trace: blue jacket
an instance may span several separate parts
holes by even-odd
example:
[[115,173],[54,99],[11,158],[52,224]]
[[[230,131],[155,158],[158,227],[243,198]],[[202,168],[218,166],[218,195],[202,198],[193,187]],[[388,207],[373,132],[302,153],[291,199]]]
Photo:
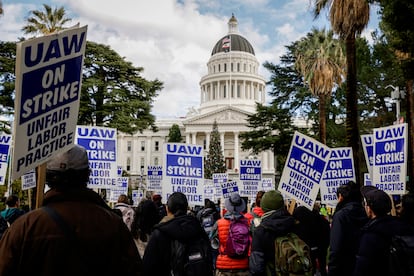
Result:
[[362,275],[367,276],[372,275],[374,276],[389,275],[388,270],[388,261],[389,253],[388,255],[392,235],[414,235],[409,225],[398,218],[386,215],[388,216],[379,217],[371,220],[363,227],[359,250],[357,256],[354,275]]
[[0,213],[3,218],[5,219],[11,224],[19,217],[25,213],[24,211],[18,208],[15,208],[11,207],[13,208],[8,208],[4,210]]

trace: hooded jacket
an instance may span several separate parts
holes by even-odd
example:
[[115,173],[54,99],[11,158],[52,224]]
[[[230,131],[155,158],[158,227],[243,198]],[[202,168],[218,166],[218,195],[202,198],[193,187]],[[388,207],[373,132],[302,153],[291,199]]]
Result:
[[160,223],[155,226],[145,251],[143,262],[144,275],[171,276],[171,267],[170,263],[171,257],[171,240],[177,240],[184,243],[188,243],[202,238],[209,242],[207,235],[196,218],[189,215],[181,215],[176,217],[170,216],[166,216]]
[[25,213],[24,211],[18,208],[14,207],[10,208],[8,208],[4,210],[0,213],[3,218],[10,224],[11,224],[19,217]]
[[296,232],[295,225],[295,219],[283,208],[274,211],[266,212],[262,217],[260,225],[256,227],[252,242],[252,246],[249,264],[250,275],[255,276],[266,275],[266,265],[269,263],[275,263],[275,249],[274,240],[278,237],[283,236],[291,232]]
[[0,275],[5,276],[35,275],[50,276],[59,275],[63,276],[70,275],[86,276],[99,275],[139,275],[142,263],[131,234],[121,218],[110,209],[98,194],[86,188],[60,192],[53,189],[47,192],[44,198],[43,204],[55,210],[68,225],[74,230],[75,238],[71,240],[43,208],[36,209],[18,218],[6,231],[0,243]]

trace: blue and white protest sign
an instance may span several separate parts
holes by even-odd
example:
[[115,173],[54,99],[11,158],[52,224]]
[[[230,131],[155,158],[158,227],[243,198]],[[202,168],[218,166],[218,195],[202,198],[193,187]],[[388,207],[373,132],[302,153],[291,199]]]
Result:
[[88,186],[90,188],[105,189],[117,188],[118,184],[117,148],[117,131],[113,128],[90,126],[77,126],[76,139],[77,144],[83,146],[87,151],[89,160],[89,164],[91,171]]
[[247,198],[254,199],[258,191],[261,180],[261,160],[253,159],[241,159],[240,162],[240,179],[241,183],[240,192],[240,196],[249,197]]
[[226,173],[213,173],[212,176],[215,188],[214,199],[214,201],[216,201],[221,198],[222,198],[223,194],[222,193],[222,189],[221,184],[227,182],[228,180],[228,174]]
[[368,173],[364,173],[364,186],[372,186],[372,180],[371,182],[370,174]]
[[34,169],[33,169],[21,176],[21,184],[22,190],[26,190],[37,187],[36,186],[36,174]]
[[240,180],[243,181],[260,181],[261,179],[261,160],[255,159],[244,159],[240,160]]
[[128,195],[128,182],[129,178],[127,177],[118,177],[118,185],[117,187],[113,187],[109,190],[110,192],[109,202],[117,202],[118,199],[120,195]]
[[216,192],[215,183],[210,179],[204,179],[204,198],[207,199],[211,200],[211,201],[215,202],[215,190]]
[[148,181],[147,186],[147,190],[152,191],[158,194],[162,194],[162,174],[163,174],[162,170],[162,166],[148,166],[147,175],[147,179]]
[[228,174],[226,173],[213,173],[212,175],[213,181],[214,183],[218,183],[220,184],[226,182],[227,182],[228,178]]
[[324,173],[320,188],[321,202],[322,203],[330,206],[335,207],[337,203],[337,197],[336,192],[338,187],[342,185],[346,184],[350,181],[356,181],[352,148],[350,147],[341,147],[339,148],[331,148],[330,158]]
[[307,136],[296,131],[294,134],[288,156],[284,168],[278,188],[279,191],[288,198],[294,199],[302,205],[306,206],[308,209],[312,209],[316,199],[320,186],[321,181],[330,156],[331,151],[329,147]]
[[406,190],[407,160],[408,139],[407,138],[408,128],[407,124],[398,124],[396,125],[374,129],[374,158],[372,180],[372,184],[377,188],[383,190],[389,194],[404,194]]
[[165,159],[164,157],[164,171],[162,189],[163,199],[168,200],[169,196],[174,192],[181,192],[186,195],[189,205],[194,206],[204,205],[204,159],[202,146],[182,143],[166,143],[164,146]]
[[133,206],[138,206],[142,199],[143,199],[144,195],[143,191],[141,190],[132,190],[132,194]]
[[5,179],[7,172],[9,158],[11,145],[12,143],[12,136],[7,134],[0,134],[0,185],[4,185],[5,183]]
[[14,147],[12,163],[12,180],[16,179],[28,171],[46,162],[56,154],[67,150],[75,143],[75,133],[78,116],[81,87],[83,61],[86,44],[86,38],[87,26],[80,28],[71,28],[58,33],[32,39],[25,40],[17,43],[16,62],[16,86],[14,129],[13,133],[14,141]]
[[275,190],[275,187],[274,187],[272,178],[262,178],[261,184],[261,188],[259,190],[265,191],[266,193],[266,191]]
[[233,193],[239,193],[239,190],[237,181],[228,181],[230,182],[223,183],[221,184],[223,197],[225,199],[229,198]]
[[367,167],[369,172],[370,176],[372,176],[373,158],[374,160],[373,147],[373,135],[371,134],[364,134],[366,135],[361,135],[361,142],[365,158]]

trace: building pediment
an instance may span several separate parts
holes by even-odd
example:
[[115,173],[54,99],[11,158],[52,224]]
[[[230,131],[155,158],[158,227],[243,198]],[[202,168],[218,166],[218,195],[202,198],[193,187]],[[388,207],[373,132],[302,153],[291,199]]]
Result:
[[218,124],[230,124],[235,125],[239,124],[246,125],[247,116],[252,114],[236,107],[229,106],[227,107],[223,107],[219,109],[203,114],[198,114],[184,120],[183,123],[185,125],[199,125],[206,124],[210,125],[216,120]]

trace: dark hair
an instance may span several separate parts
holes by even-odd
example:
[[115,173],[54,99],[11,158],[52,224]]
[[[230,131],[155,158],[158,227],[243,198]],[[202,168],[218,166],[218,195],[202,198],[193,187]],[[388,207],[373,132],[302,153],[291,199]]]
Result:
[[135,211],[133,222],[131,226],[131,232],[134,238],[139,238],[141,241],[146,242],[148,237],[147,235],[150,235],[153,229],[153,226],[158,223],[159,219],[157,207],[152,200],[145,199],[141,201]]
[[338,197],[340,193],[344,199],[345,202],[361,202],[362,200],[362,194],[361,194],[359,186],[353,181],[348,181],[348,183],[344,185],[341,185],[337,190],[337,195]]
[[85,169],[77,170],[70,169],[64,172],[62,172],[51,170],[46,170],[46,184],[51,188],[63,190],[76,189],[87,187],[87,183],[89,182],[90,168]]
[[260,203],[263,196],[265,192],[266,191],[258,191],[256,195],[255,202],[255,206],[260,207]]
[[11,195],[9,196],[8,196],[5,202],[8,207],[15,207],[19,199],[16,195]]
[[169,197],[167,202],[168,210],[175,216],[183,215],[187,213],[188,206],[188,202],[186,197],[184,193],[178,192],[173,192]]
[[342,194],[343,200],[344,201],[338,202],[335,212],[339,211],[346,203],[351,202],[357,202],[361,204],[362,206],[362,196],[359,185],[358,185],[353,181],[348,181],[347,184],[341,185],[337,190],[336,192],[338,199],[340,194],[341,196]]

